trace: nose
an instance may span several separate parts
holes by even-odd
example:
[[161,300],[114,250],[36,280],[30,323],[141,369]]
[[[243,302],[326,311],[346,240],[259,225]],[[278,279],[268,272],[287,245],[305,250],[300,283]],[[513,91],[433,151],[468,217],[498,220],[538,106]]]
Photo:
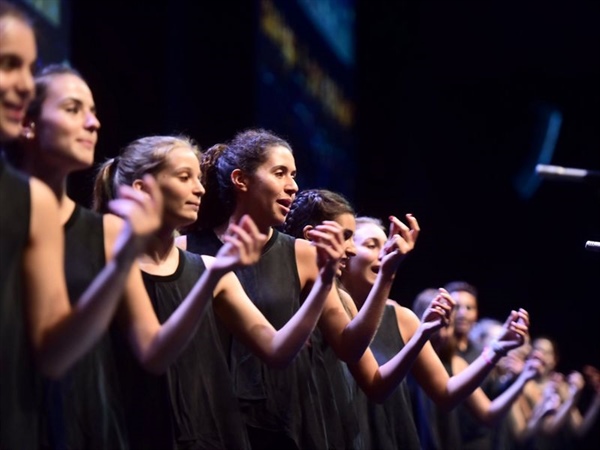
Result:
[[86,113],[85,127],[86,129],[94,131],[98,130],[101,126],[101,124],[95,113],[91,112]]
[[199,196],[197,197],[202,197],[205,193],[206,192],[204,187],[200,180],[198,178],[197,181],[194,185],[194,194],[197,195]]
[[345,253],[348,258],[350,258],[354,256],[356,256],[357,252],[356,247],[354,243],[354,239],[350,237],[350,239],[346,241]]
[[29,67],[23,67],[19,72],[16,88],[19,94],[24,100],[28,101],[32,99],[34,95],[35,85],[33,75]]
[[294,195],[298,192],[299,188],[297,184],[295,179],[290,177],[289,182],[286,186],[285,188],[285,192],[290,195]]

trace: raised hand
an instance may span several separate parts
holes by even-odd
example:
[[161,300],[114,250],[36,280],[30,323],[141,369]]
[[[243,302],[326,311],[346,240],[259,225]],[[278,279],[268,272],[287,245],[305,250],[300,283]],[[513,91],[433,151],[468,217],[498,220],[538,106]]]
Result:
[[529,315],[527,311],[521,308],[517,311],[512,310],[503,326],[503,330],[500,336],[491,344],[491,348],[494,352],[503,356],[510,350],[519,347],[525,342],[525,338],[529,332]]
[[430,335],[441,328],[448,326],[451,318],[451,315],[456,305],[455,301],[445,289],[439,288],[440,292],[431,302],[428,308],[424,312],[421,318],[421,327],[423,330],[424,334]]
[[133,234],[139,237],[146,237],[157,231],[162,224],[163,198],[161,191],[152,175],[146,174],[143,179],[146,190],[141,190],[125,185],[119,186],[118,197],[109,202],[109,209],[115,214],[126,220]]
[[585,385],[585,381],[583,375],[577,371],[573,371],[568,375],[566,380],[570,391],[574,394],[582,391]]
[[411,214],[406,215],[409,226],[406,225],[394,216],[389,216],[390,224],[388,238],[381,251],[379,258],[382,262],[381,269],[385,275],[392,276],[396,271],[400,263],[414,247],[420,231],[419,225],[415,217]]
[[224,243],[215,257],[213,267],[218,270],[230,271],[243,266],[247,266],[256,263],[260,258],[262,250],[268,239],[267,236],[259,231],[255,223],[249,215],[243,215],[237,224],[231,223],[228,227],[225,233],[221,237]]
[[526,381],[532,379],[541,375],[542,371],[544,365],[538,353],[534,352],[522,365],[522,369],[519,374],[525,377]]
[[320,270],[321,277],[327,282],[331,282],[338,272],[340,264],[345,255],[343,227],[334,221],[324,221],[316,226],[308,232],[312,245],[316,247],[317,253],[317,264]]

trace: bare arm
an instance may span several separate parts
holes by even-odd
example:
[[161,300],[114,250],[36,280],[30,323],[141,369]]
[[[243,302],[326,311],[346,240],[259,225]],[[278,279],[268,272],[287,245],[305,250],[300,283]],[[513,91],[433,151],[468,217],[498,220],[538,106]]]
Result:
[[502,355],[511,349],[520,346],[524,341],[524,337],[528,332],[529,321],[527,312],[522,309],[518,312],[512,311],[503,326],[504,330],[498,341],[497,351],[484,350],[480,356],[470,364],[461,372],[449,378],[438,356],[430,345],[425,345],[414,366],[413,373],[421,386],[432,400],[443,410],[450,410],[469,396],[474,390],[478,388],[486,377],[491,371]]
[[412,311],[393,302],[388,302],[394,306],[399,329],[404,331],[403,336],[407,334],[411,336],[401,350],[392,358],[382,366],[378,365],[370,349],[368,349],[358,363],[348,363],[348,367],[359,386],[373,402],[383,402],[406,376],[409,372],[432,333],[448,323],[449,317],[454,305],[452,298],[448,294],[447,299],[441,295],[432,300],[430,307],[425,311],[422,322],[416,317]]
[[63,231],[59,224],[56,200],[46,187],[32,178],[31,185],[31,211],[30,240],[24,256],[24,270],[27,291],[26,306],[34,351],[42,372],[51,377],[59,377],[98,340],[105,331],[116,309],[128,271],[141,248],[141,242],[150,229],[158,227],[156,210],[161,200],[156,189],[152,192],[152,197],[141,197],[131,191],[124,191],[121,198],[115,206],[122,213],[128,216],[129,220],[117,242],[116,258],[107,265],[71,308],[67,295],[64,271],[64,240]]
[[[417,238],[420,230],[417,220],[411,215],[407,215],[410,228],[394,217],[390,217],[391,222],[389,237],[382,251],[382,267],[376,279],[375,283],[363,305],[355,316],[351,320],[347,315],[337,292],[333,291],[327,301],[319,325],[327,341],[339,358],[348,363],[355,363],[361,358],[374,336],[379,326],[385,305],[393,283],[398,265],[414,247]],[[298,266],[302,272],[310,274],[310,258],[303,254],[302,248],[297,247]],[[308,275],[309,282],[314,276]]]
[[281,329],[276,330],[256,307],[247,296],[235,274],[228,274],[218,286],[219,291],[215,298],[215,311],[228,328],[257,355],[271,367],[285,367],[305,344],[316,325],[327,297],[332,290],[334,278],[339,263],[343,255],[343,231],[337,223],[327,221],[311,230],[313,244],[316,248],[319,271],[319,275],[308,296],[299,309]]
[[237,224],[231,224],[224,238],[226,242],[215,257],[202,256],[205,263],[206,269],[177,309],[162,325],[158,321],[142,279],[141,273],[138,267],[133,268],[130,274],[126,291],[126,301],[120,312],[120,320],[126,331],[129,342],[137,358],[146,369],[157,374],[163,373],[182,351],[196,331],[201,318],[215,292],[222,288],[217,287],[223,276],[236,268],[256,263],[260,257],[262,248],[267,239],[265,235],[259,232],[254,223],[248,216],[243,216]]
[[[540,373],[541,365],[541,361],[536,358],[530,358],[526,363],[524,369],[514,381],[504,392],[492,401],[487,396],[481,388],[477,388],[466,400],[466,404],[469,409],[480,422],[488,426],[492,426],[508,412],[513,404],[518,398],[522,392],[525,385],[529,380]],[[467,364],[461,357],[458,366],[463,365],[463,369]],[[457,367],[458,372],[462,370],[460,367]]]

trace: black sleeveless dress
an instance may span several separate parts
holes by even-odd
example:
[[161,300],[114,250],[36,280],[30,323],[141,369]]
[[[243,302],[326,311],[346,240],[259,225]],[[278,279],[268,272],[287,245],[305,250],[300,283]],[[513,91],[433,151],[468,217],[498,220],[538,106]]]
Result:
[[29,238],[31,204],[29,179],[9,166],[0,155],[0,421],[0,449],[39,449],[39,425],[41,418],[41,381],[33,361],[30,349],[23,305],[23,280],[22,276],[23,254]]
[[[312,369],[312,345],[305,346],[285,369],[274,369],[267,366],[245,346],[225,332],[224,345],[228,353],[235,391],[241,404],[243,415],[249,431],[252,447],[256,449],[329,449],[326,433],[327,422],[320,402],[318,384]],[[295,238],[275,231],[265,246],[261,258],[257,264],[239,269],[236,273],[249,297],[274,327],[279,330],[299,310],[301,299],[301,289],[295,255]],[[211,229],[187,234],[187,249],[195,253],[215,255],[222,244]]]
[[[412,411],[412,405],[408,383],[405,378],[386,400],[381,405],[373,402],[368,402],[368,411],[371,449],[396,449],[417,450],[421,448],[419,438]],[[380,325],[370,347],[379,365],[383,365],[391,359],[403,348],[405,344],[400,332],[394,306],[386,304]]]
[[[165,375],[157,376],[144,372],[138,367],[133,370],[131,363],[124,374],[126,380],[127,414],[130,425],[132,447],[142,449],[250,449],[249,443],[237,400],[232,389],[233,384],[228,369],[226,356],[223,352],[212,304],[210,304],[201,319],[198,328],[181,354],[168,369]],[[179,250],[179,264],[174,274],[167,276],[159,276],[143,273],[144,282],[159,321],[163,324],[178,307],[191,290],[206,268],[200,255]]]
[[[475,417],[463,402],[456,407],[460,429],[462,444],[464,450],[491,450],[493,445],[492,442],[492,428],[483,424]],[[457,351],[457,354],[467,361],[470,364],[479,357],[483,350],[481,346],[471,340],[469,340],[465,351]],[[493,385],[492,377],[488,376],[480,386],[489,398]]]
[[[93,348],[82,357],[64,377],[57,381],[47,379],[44,384],[46,417],[45,422],[47,441],[45,445],[55,449],[128,449],[121,395],[110,336],[107,332]],[[103,216],[76,204],[75,210],[65,225],[65,273],[70,303],[74,304],[103,269],[106,263],[104,237]]]
[[[423,450],[458,450],[462,449],[458,417],[455,409],[449,412],[442,411],[427,395],[412,376],[407,377],[409,384],[414,413],[415,421]],[[442,361],[448,374],[452,377],[452,371],[450,363]]]

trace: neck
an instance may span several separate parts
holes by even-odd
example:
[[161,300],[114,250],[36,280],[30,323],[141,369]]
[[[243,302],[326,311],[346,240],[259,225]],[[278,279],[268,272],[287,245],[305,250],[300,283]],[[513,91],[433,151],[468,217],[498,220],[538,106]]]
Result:
[[355,303],[358,310],[360,310],[367,298],[373,285],[364,284],[356,281],[352,281],[352,277],[348,275],[341,283],[350,295]]
[[174,231],[171,229],[162,228],[149,238],[145,251],[141,258],[143,260],[147,262],[152,262],[157,265],[167,260],[172,253],[176,251],[175,242]]
[[[213,230],[219,239],[223,242],[223,235],[226,233],[227,229],[231,223],[237,224],[245,213],[236,214],[234,213],[229,219],[228,221],[214,228]],[[260,232],[266,235],[269,240],[273,234],[273,227],[269,225],[262,225],[255,220],[255,223]]]
[[37,178],[44,182],[52,191],[56,197],[59,205],[59,212],[62,224],[64,225],[72,213],[76,203],[67,195],[67,174],[59,169],[50,166],[35,158],[24,158],[21,169],[28,174]]

